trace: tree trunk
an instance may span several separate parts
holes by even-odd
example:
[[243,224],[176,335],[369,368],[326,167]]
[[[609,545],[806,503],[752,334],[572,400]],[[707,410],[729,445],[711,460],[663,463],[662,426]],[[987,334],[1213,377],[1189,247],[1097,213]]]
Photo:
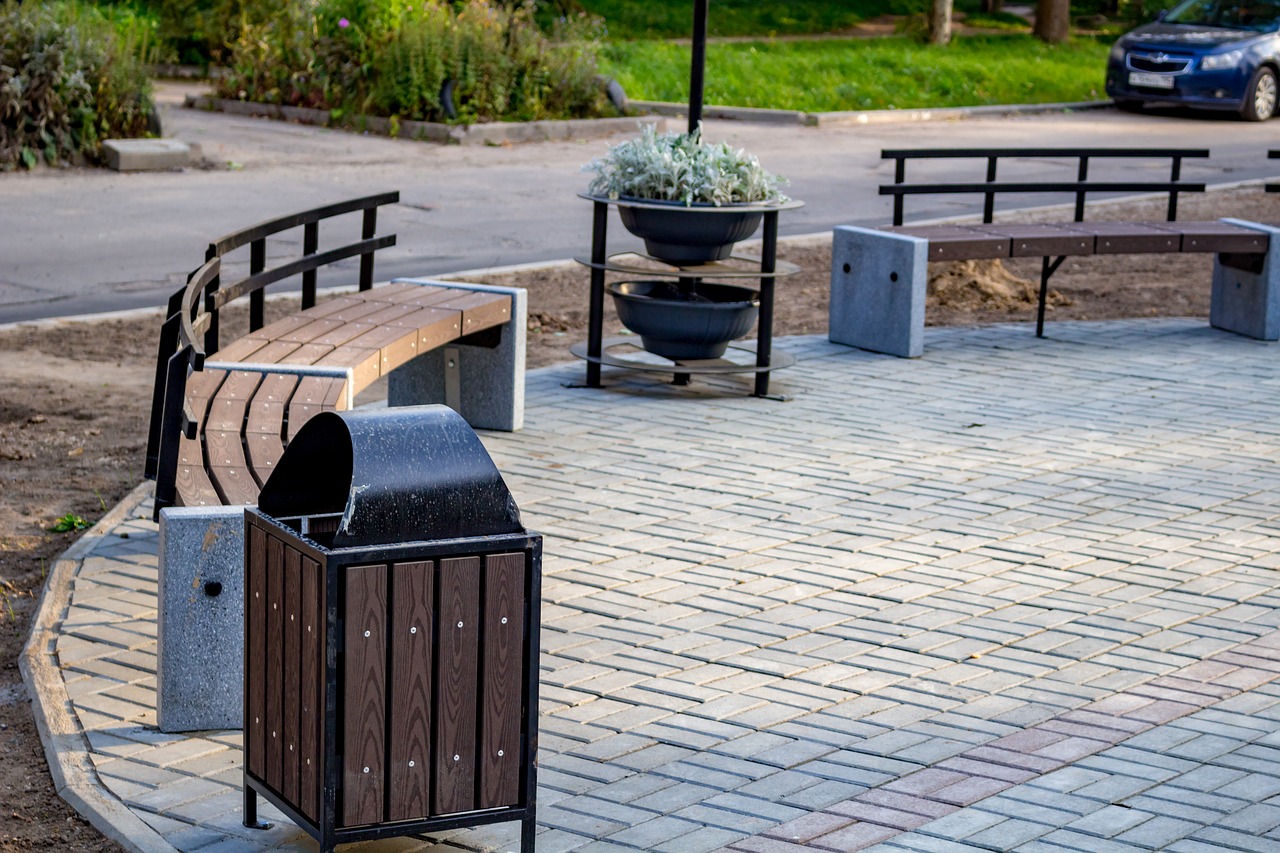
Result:
[[1034,32],[1035,36],[1048,43],[1053,44],[1063,43],[1068,38],[1070,29],[1070,0],[1038,0],[1036,10]]
[[981,0],[981,10],[985,13],[997,13],[1002,11],[1003,0]]
[[928,43],[936,45],[946,45],[950,42],[952,25],[952,0],[932,0],[929,18],[928,37]]

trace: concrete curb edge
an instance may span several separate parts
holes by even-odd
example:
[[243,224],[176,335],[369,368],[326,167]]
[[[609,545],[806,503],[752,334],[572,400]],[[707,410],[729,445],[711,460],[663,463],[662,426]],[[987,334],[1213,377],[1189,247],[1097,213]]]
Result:
[[19,669],[31,698],[32,711],[44,748],[46,759],[57,793],[102,834],[134,853],[175,853],[175,849],[103,785],[89,756],[90,750],[78,721],[70,710],[71,705],[54,651],[58,630],[69,605],[72,587],[83,561],[111,530],[125,520],[151,494],[152,483],[142,482],[55,561],[38,606],[26,646],[19,657]]

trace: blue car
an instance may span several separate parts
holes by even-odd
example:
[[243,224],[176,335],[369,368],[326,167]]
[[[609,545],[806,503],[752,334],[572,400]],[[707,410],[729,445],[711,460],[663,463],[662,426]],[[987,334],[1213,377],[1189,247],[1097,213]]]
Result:
[[1189,107],[1235,111],[1249,121],[1266,121],[1277,111],[1277,79],[1280,74],[1280,0],[1185,0],[1152,23],[1141,26],[1121,37],[1110,51],[1105,92],[1123,109],[1138,109],[1148,103],[1176,104]]

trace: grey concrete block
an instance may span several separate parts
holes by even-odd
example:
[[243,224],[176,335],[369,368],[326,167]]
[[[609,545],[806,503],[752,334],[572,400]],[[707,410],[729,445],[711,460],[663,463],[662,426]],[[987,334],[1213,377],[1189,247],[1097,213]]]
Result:
[[174,139],[110,139],[103,142],[103,150],[109,168],[119,171],[152,171],[184,168],[200,155],[194,154],[188,144]]
[[831,342],[904,357],[922,356],[927,277],[928,240],[851,226],[834,228],[829,317],[829,338]]
[[390,373],[388,385],[388,405],[395,406],[440,403],[455,409],[473,428],[509,431],[522,429],[524,418],[526,341],[527,335],[527,293],[524,289],[422,279],[397,279],[393,282],[452,287],[465,290],[508,294],[513,297],[512,318],[502,327],[501,342],[495,349],[456,342],[421,355]]
[[165,732],[242,728],[243,698],[244,506],[167,508],[160,512],[159,543],[157,697],[157,724]]
[[1215,256],[1210,311],[1211,326],[1261,340],[1273,341],[1280,338],[1280,228],[1241,220],[1224,219],[1223,222],[1267,233],[1270,237],[1270,246],[1259,270],[1247,270],[1223,264],[1223,255]]

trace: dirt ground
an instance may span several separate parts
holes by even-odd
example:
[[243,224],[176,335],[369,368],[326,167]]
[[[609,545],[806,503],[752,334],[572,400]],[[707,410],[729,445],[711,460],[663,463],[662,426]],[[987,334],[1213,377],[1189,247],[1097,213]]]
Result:
[[[0,373],[5,391],[0,397],[0,850],[117,851],[55,795],[17,665],[49,566],[78,535],[49,530],[68,513],[96,521],[141,480],[159,315],[136,319],[26,326],[0,331]],[[1068,260],[1055,276],[1049,322],[1152,316],[1208,316],[1211,257],[1198,255],[1120,255]],[[931,267],[932,295],[927,317],[930,326],[1033,320],[1040,259],[1007,264],[973,263]],[[585,336],[587,274],[579,266],[513,275],[506,282],[528,287],[530,299],[529,367],[569,361],[568,345]],[[775,333],[781,335],[822,333],[826,329],[830,243],[783,241],[779,255],[805,271],[780,285]],[[1214,219],[1225,216],[1280,223],[1280,197],[1253,189],[1182,197],[1180,219]],[[1163,219],[1163,203],[1107,205],[1091,211],[1089,219]],[[1062,212],[1016,216],[1017,220],[1062,220]],[[288,310],[273,302],[273,312]]]

